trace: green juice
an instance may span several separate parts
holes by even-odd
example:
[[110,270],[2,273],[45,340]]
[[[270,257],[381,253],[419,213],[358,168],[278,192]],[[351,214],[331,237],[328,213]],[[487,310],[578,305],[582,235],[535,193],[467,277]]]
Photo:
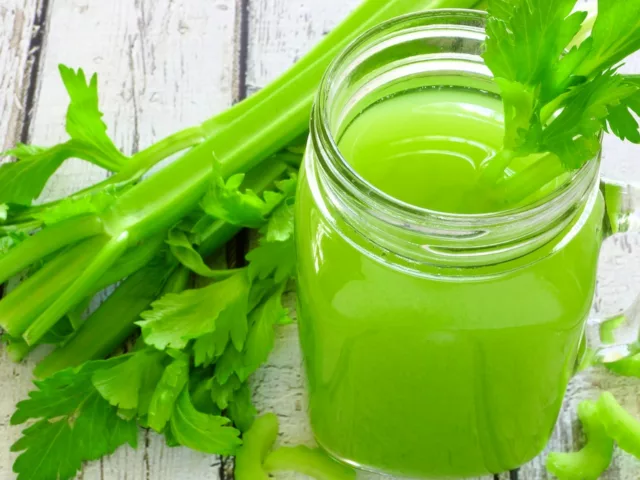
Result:
[[[362,468],[410,478],[474,476],[514,469],[537,455],[548,441],[573,370],[594,290],[604,202],[597,193],[569,227],[550,243],[522,260],[520,268],[495,269],[491,275],[451,276],[417,275],[380,261],[347,241],[323,216],[303,173],[296,212],[298,247],[300,332],[309,383],[311,423],[318,442],[334,456]],[[478,181],[479,169],[500,147],[503,135],[501,102],[497,98],[469,90],[433,89],[416,91],[380,101],[355,118],[337,141],[344,157],[361,176],[377,188],[403,202],[443,212],[470,214],[496,211],[512,206],[509,198],[500,198]]]

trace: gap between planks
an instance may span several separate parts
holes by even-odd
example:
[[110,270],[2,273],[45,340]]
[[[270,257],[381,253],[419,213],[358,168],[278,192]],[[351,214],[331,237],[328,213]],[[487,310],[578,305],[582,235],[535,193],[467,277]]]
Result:
[[[237,60],[234,66],[234,103],[240,102],[248,96],[247,84],[248,56],[249,40],[249,22],[250,0],[236,0],[236,30]],[[236,236],[227,248],[227,263],[229,267],[237,267],[246,265],[245,256],[249,248],[249,235],[248,230],[243,229]],[[221,480],[233,480],[235,464],[232,458],[228,457],[220,457],[219,475]]]
[[[237,59],[234,70],[234,104],[243,100],[248,96],[247,87],[248,53],[249,43],[249,22],[250,0],[237,0],[236,6],[237,10],[236,16],[237,22],[236,29]],[[228,265],[231,267],[240,267],[246,264],[245,256],[249,248],[249,235],[248,230],[243,229],[236,235],[228,252]]]
[[26,85],[26,89],[23,103],[24,109],[24,116],[20,138],[20,142],[27,143],[30,141],[30,132],[32,119],[37,97],[38,79],[38,75],[42,61],[50,8],[50,0],[39,0],[39,5],[37,6],[33,21],[33,28],[28,51],[31,58],[28,63],[24,78],[28,78]]

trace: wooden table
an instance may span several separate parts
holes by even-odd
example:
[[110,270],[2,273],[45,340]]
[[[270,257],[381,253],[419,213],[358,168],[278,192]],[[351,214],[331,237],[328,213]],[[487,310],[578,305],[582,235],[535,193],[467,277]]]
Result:
[[[0,140],[4,149],[20,141],[48,145],[65,138],[62,122],[68,102],[56,69],[59,62],[99,73],[101,105],[113,139],[126,152],[133,152],[170,133],[200,122],[263,86],[298,59],[356,5],[359,0],[1,0],[0,5]],[[196,480],[233,478],[231,461],[182,449],[169,449],[156,434],[141,432],[140,449],[123,448],[111,457],[87,465],[80,477],[85,480]],[[276,411],[282,420],[281,443],[312,442],[305,411],[305,392],[295,325],[279,330],[277,346],[269,364],[254,377],[255,400],[262,411]],[[629,235],[613,239],[605,245],[590,329],[596,330],[598,318],[615,313],[629,304],[640,289],[640,254],[640,236]],[[571,384],[549,448],[560,451],[574,448],[583,442],[574,411],[579,400],[596,397],[600,389],[610,389],[628,409],[640,417],[639,380],[615,378],[599,370],[579,374]],[[12,480],[10,445],[19,437],[19,429],[7,425],[16,402],[25,397],[30,387],[32,363],[14,365],[0,352],[0,480]],[[50,200],[105,178],[104,172],[85,163],[69,162],[49,185],[44,196]],[[640,179],[639,149],[607,138],[603,171],[613,177]],[[633,480],[640,478],[640,462],[619,451],[606,479]],[[503,480],[514,478],[529,480],[545,479],[544,454],[520,470],[495,477]],[[640,73],[640,60],[630,66]]]

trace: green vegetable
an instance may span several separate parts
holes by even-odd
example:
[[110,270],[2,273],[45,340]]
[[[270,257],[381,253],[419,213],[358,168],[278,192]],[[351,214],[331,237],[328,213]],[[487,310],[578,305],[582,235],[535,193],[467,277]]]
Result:
[[600,340],[605,344],[615,344],[615,331],[626,322],[626,314],[621,314],[603,321],[600,325]]
[[170,424],[172,437],[180,444],[201,452],[227,455],[234,454],[241,443],[238,437],[240,432],[229,426],[230,420],[223,416],[206,414],[199,411],[193,406],[189,391],[185,388],[180,395],[176,403],[173,414],[171,415]]
[[[94,365],[89,382],[82,383],[83,394],[95,396],[111,408],[114,415],[165,434],[174,443],[208,453],[233,454],[240,444],[239,431],[229,425],[231,419],[245,431],[251,426],[255,414],[246,380],[266,359],[273,344],[275,326],[283,322],[287,312],[280,303],[287,277],[274,280],[279,257],[263,258],[261,264],[266,274],[260,279],[250,277],[251,265],[231,272],[230,276],[199,289],[189,290],[183,272],[189,272],[176,259],[162,260],[164,253],[159,258],[129,277],[100,308],[81,325],[76,334],[38,366],[36,373],[47,374],[84,360],[108,354],[105,345],[115,348],[132,330],[136,320],[142,315],[143,335],[140,350],[114,358],[114,363],[88,362],[82,368]],[[228,238],[226,224],[215,219],[199,236],[198,241],[211,247]],[[210,398],[209,402],[195,402],[196,391],[190,391],[190,386],[200,378],[206,379],[197,390]],[[286,171],[279,167],[268,169],[272,180]],[[165,293],[146,313],[142,313],[160,291]],[[64,370],[49,379],[66,373],[73,381],[74,370]],[[291,238],[279,232],[284,244],[291,245]],[[134,312],[123,310],[128,305]],[[264,238],[263,245],[271,244]],[[262,184],[267,182],[260,174]],[[235,360],[225,364],[224,359]]]
[[257,411],[252,402],[252,393],[249,384],[245,383],[233,392],[233,396],[229,399],[227,410],[229,417],[238,428],[243,432],[245,432],[250,429],[254,422]]
[[630,355],[614,361],[604,362],[602,364],[613,373],[620,375],[640,378],[640,353],[634,353]]
[[[128,159],[118,152],[108,138],[97,105],[97,81],[94,76],[88,84],[83,72],[61,67],[61,72],[72,101],[67,117],[67,128],[73,145],[79,144],[91,151],[90,159],[117,173],[105,181],[73,197],[76,201],[92,203],[87,197],[103,199],[97,205],[68,210],[83,213],[46,228],[32,237],[32,242],[19,245],[0,258],[1,281],[51,254],[66,267],[55,284],[42,274],[35,283],[21,285],[0,303],[0,325],[14,336],[22,336],[29,345],[35,344],[77,303],[90,293],[104,272],[115,264],[141,241],[169,229],[183,217],[193,211],[206,193],[203,205],[209,211],[232,222],[255,226],[274,202],[273,196],[262,204],[251,194],[231,195],[242,177],[221,183],[221,179],[244,173],[296,139],[305,131],[315,89],[330,60],[350,41],[367,28],[385,19],[423,7],[446,5],[446,2],[396,0],[380,5],[377,1],[367,0],[350,17],[322,40],[319,45],[274,83],[246,100],[195,128],[178,133]],[[58,207],[59,203],[18,211],[13,218],[11,205],[29,205],[61,162],[48,159],[58,150],[68,148],[67,143],[45,150],[21,146],[15,153],[26,158],[1,168],[0,203],[9,205],[7,223],[19,229],[26,224],[33,227],[42,225],[42,211]],[[193,147],[173,163],[143,181],[140,176],[160,160],[188,147]],[[5,302],[11,302],[30,296],[32,301],[15,310],[2,308]],[[25,177],[16,173],[15,169],[34,169],[39,172]],[[103,202],[105,190],[114,194],[113,201]],[[42,295],[32,295],[36,288]]]
[[144,321],[140,322],[145,343],[161,350],[168,348],[184,349],[189,341],[198,339],[208,334],[207,341],[215,349],[222,351],[231,339],[238,350],[242,349],[247,332],[247,310],[249,290],[249,281],[245,272],[240,272],[225,280],[201,289],[189,290],[179,294],[166,295],[152,305],[152,309],[142,314]]
[[127,443],[136,448],[138,431],[135,421],[120,419],[116,408],[110,405],[93,387],[91,378],[96,372],[104,368],[113,368],[122,362],[122,358],[88,363],[75,370],[64,370],[43,381],[36,382],[37,390],[30,393],[30,398],[19,403],[10,423],[16,426],[32,419],[37,422],[23,431],[23,437],[12,446],[12,451],[20,453],[13,467],[18,476],[18,480],[37,479],[73,478],[80,469],[84,461],[94,460],[113,452],[120,446]]
[[304,446],[294,447],[282,447],[269,453],[277,439],[279,426],[277,416],[273,414],[267,414],[255,420],[252,428],[243,435],[243,447],[237,452],[236,459],[235,479],[240,480],[266,480],[270,478],[269,473],[281,471],[291,471],[301,473],[318,480],[353,480],[357,477],[354,469],[340,464],[328,456],[320,449],[312,449]]
[[148,426],[158,432],[162,432],[171,418],[176,403],[180,395],[184,390],[189,378],[189,356],[182,354],[178,354],[165,369],[157,383],[156,388],[150,400],[148,415]]
[[239,190],[244,180],[245,174],[235,174],[225,182],[222,176],[217,171],[213,186],[205,196],[201,204],[204,211],[213,217],[235,225],[241,225],[256,228],[263,224],[267,215],[279,204],[284,195],[271,192],[266,192],[263,200],[250,189],[243,192]]
[[582,424],[587,441],[585,445],[580,451],[571,453],[558,453],[554,452],[549,454],[546,465],[549,472],[556,476],[560,480],[597,480],[600,476],[609,466],[612,460],[613,450],[613,442],[607,433],[600,417],[599,409],[594,402],[586,400],[580,403],[578,407],[578,416]]
[[[167,358],[163,353],[152,349],[144,349],[124,357],[124,361],[116,365],[96,372],[92,378],[93,385],[100,395],[112,405],[118,408],[119,415],[124,418],[132,418],[137,415],[144,416],[149,412],[149,404],[165,368]],[[126,377],[127,381],[123,382]]]
[[58,371],[77,366],[88,360],[96,360],[105,357],[110,354],[128,338],[135,330],[134,323],[161,291],[163,286],[167,280],[167,265],[162,262],[158,262],[142,269],[126,279],[84,323],[73,336],[42,360],[34,370],[34,376],[41,378],[45,378]]
[[607,434],[611,438],[624,450],[640,459],[640,422],[624,409],[609,392],[604,392],[599,399],[597,403],[598,412]]
[[[603,130],[609,130],[621,138],[638,143],[640,139],[637,122],[631,113],[640,114],[640,85],[636,77],[618,74],[618,63],[640,48],[639,0],[623,1],[599,0],[598,17],[585,22],[587,12],[573,12],[577,0],[489,0],[488,38],[484,60],[494,74],[502,95],[505,114],[505,136],[503,150],[487,163],[482,175],[485,185],[497,185],[496,194],[524,199],[567,171],[574,170],[596,157],[600,149],[600,136]],[[504,173],[516,157],[540,156],[529,168],[507,178]],[[584,34],[592,27],[591,35]]]
[[299,472],[318,480],[356,480],[356,474],[355,470],[334,460],[321,450],[317,448],[313,449],[303,446],[295,447],[283,447],[276,450],[267,457],[264,464],[264,468],[269,472],[290,471]]
[[268,480],[270,477],[263,467],[263,463],[268,453],[273,446],[277,438],[279,426],[276,414],[267,414],[255,420],[250,430],[246,432],[243,438],[243,447],[237,452],[235,466],[235,474],[236,480]]
[[71,139],[65,143],[49,148],[21,145],[4,153],[15,157],[21,161],[3,166],[0,170],[0,203],[9,204],[28,205],[40,195],[48,179],[66,159],[73,157],[85,160],[112,171],[119,171],[128,160],[115,146],[106,133],[106,126],[101,119],[102,115],[98,107],[97,75],[94,75],[88,84],[82,68],[75,73],[71,68],[60,65],[60,73],[71,100],[66,117],[66,129]]

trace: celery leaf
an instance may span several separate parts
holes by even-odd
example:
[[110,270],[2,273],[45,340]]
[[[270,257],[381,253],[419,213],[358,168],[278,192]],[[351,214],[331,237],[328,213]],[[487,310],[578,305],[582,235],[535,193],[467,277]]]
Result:
[[262,363],[266,362],[270,353],[273,349],[275,342],[275,326],[279,324],[283,323],[283,319],[288,318],[288,311],[282,306],[282,296],[284,288],[284,283],[259,306],[250,314],[249,319],[250,326],[245,347],[243,351],[243,368],[240,374],[240,379],[246,379],[259,368]]
[[211,333],[210,340],[222,350],[230,340],[239,347],[243,345],[247,329],[247,306],[250,285],[246,273],[242,271],[227,279],[200,289],[189,290],[176,294],[168,294],[153,303],[151,309],[141,315],[144,320],[138,323],[141,327],[146,344],[162,350],[167,348],[184,349],[190,341]]
[[595,156],[600,151],[600,132],[607,127],[608,123],[613,122],[612,130],[616,131],[621,128],[620,109],[625,107],[627,99],[638,91],[638,87],[625,83],[624,77],[610,70],[599,75],[580,87],[574,96],[558,116],[544,130],[542,136],[542,145],[545,150],[555,153],[569,168],[577,168],[581,165]]
[[97,75],[95,73],[88,82],[82,69],[75,70],[60,64],[59,69],[63,81],[70,98],[70,104],[67,111],[66,120],[66,129],[71,139],[71,143],[78,157],[92,162],[98,165],[111,170],[115,166],[123,166],[127,158],[117,149],[107,134],[107,128],[102,119],[103,113],[99,110],[98,97]]
[[118,416],[117,409],[104,400],[93,386],[91,379],[95,372],[118,364],[123,360],[117,358],[109,360],[89,362],[78,368],[61,371],[42,381],[35,382],[37,389],[29,394],[29,399],[19,403],[11,420],[11,424],[21,424],[31,419],[38,421],[23,431],[23,435],[12,447],[12,451],[21,452],[14,465],[14,470],[18,475],[18,480],[47,480],[54,479],[67,480],[74,477],[85,461],[94,460],[112,453],[120,446],[127,443],[136,448],[138,431],[135,421],[124,420]]
[[240,432],[234,428],[229,426],[230,421],[225,417],[207,414],[196,410],[192,402],[188,388],[184,388],[177,401],[170,422],[172,436],[179,444],[204,453],[223,455],[233,455],[242,443],[239,437]]
[[582,28],[587,12],[573,12],[577,0],[490,0],[486,47],[483,57],[496,78],[503,99],[505,131],[503,152],[497,155],[501,160],[485,164],[484,179],[498,180],[508,164],[499,163],[520,156],[549,152],[556,155],[567,169],[576,169],[597,156],[601,148],[601,133],[607,130],[624,139],[640,144],[640,133],[636,116],[640,111],[640,86],[635,78],[618,74],[618,63],[640,47],[640,0],[633,0],[629,2],[601,0],[591,34],[588,38],[571,48],[578,38],[585,38]]
[[257,414],[257,411],[252,401],[252,393],[249,386],[245,381],[240,388],[234,391],[232,400],[230,401],[228,409],[228,415],[233,422],[243,433],[250,429]]
[[174,358],[171,362],[164,370],[151,399],[148,411],[148,426],[158,432],[162,431],[169,421],[173,412],[174,407],[180,394],[189,380],[189,356],[183,353],[176,353]]
[[588,54],[576,69],[578,75],[589,76],[613,67],[640,48],[640,0],[598,0],[598,15],[592,31]]
[[2,154],[15,157],[18,161],[0,165],[0,203],[30,205],[42,192],[47,182],[64,161],[70,158],[77,158],[88,161],[111,171],[119,171],[127,159],[115,146],[107,134],[98,105],[97,78],[95,74],[88,83],[82,68],[76,71],[60,64],[60,73],[70,98],[66,119],[66,130],[71,138],[66,142],[47,148],[31,145],[19,144],[13,149],[7,151]]
[[577,0],[518,0],[510,4],[502,0],[490,0],[489,5],[489,17],[486,28],[488,35],[484,60],[494,74],[502,92],[505,111],[505,139],[504,148],[523,154],[535,153],[541,128],[540,111],[544,96],[552,97],[556,94],[546,93],[554,78],[564,51],[578,32],[586,16],[584,12],[571,13]]
[[221,357],[216,362],[216,380],[220,385],[224,385],[236,375],[243,383],[267,360],[275,342],[275,326],[283,323],[288,317],[288,312],[282,305],[282,295],[284,287],[284,282],[257,307],[252,311],[249,317],[249,330],[244,348],[240,349],[232,345],[228,346]]
[[251,276],[255,278],[264,279],[273,275],[276,283],[280,282],[294,276],[296,266],[295,245],[292,236],[285,241],[270,242],[263,239],[258,247],[249,252],[246,257],[249,262],[249,269]]
[[528,86],[542,85],[549,78],[567,46],[579,31],[587,13],[581,12],[571,13],[577,0],[518,0],[509,5],[503,0],[489,0],[489,16],[487,24],[487,32],[489,36],[486,43],[485,61],[496,77]]
[[194,248],[191,241],[188,236],[184,231],[174,228],[169,233],[166,242],[169,246],[172,254],[179,260],[181,264],[200,276],[207,277],[215,276],[218,272],[207,266],[203,258]]
[[53,147],[49,149],[29,145],[19,144],[14,149],[6,151],[2,155],[14,156],[18,161],[4,164],[0,166],[0,203],[28,205],[41,194],[48,180],[66,159],[71,155],[64,144]]
[[256,193],[248,189],[242,192],[240,188],[244,180],[244,174],[233,175],[225,182],[222,176],[218,173],[201,204],[206,213],[216,218],[235,225],[253,228],[260,227],[264,222],[267,215],[283,198],[282,194],[268,191],[264,193],[263,198],[259,197]]
[[121,415],[131,418],[135,415],[143,416],[147,414],[152,396],[164,371],[165,364],[168,358],[165,353],[147,348],[126,356],[122,362],[109,368],[98,370],[92,377],[93,384],[104,399],[114,406],[118,407]]

